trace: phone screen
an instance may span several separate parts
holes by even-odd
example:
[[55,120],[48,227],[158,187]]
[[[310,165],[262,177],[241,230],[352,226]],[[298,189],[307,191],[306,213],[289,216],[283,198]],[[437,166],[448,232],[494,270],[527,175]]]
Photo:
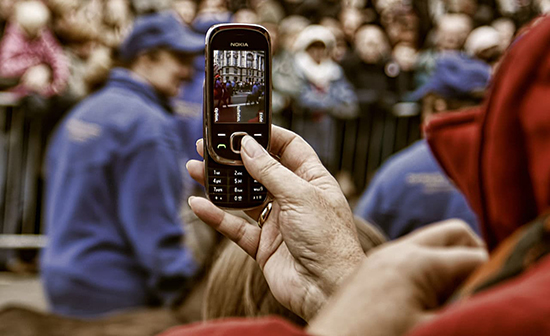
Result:
[[266,123],[266,78],[265,74],[266,68],[266,58],[265,51],[259,50],[222,50],[214,49],[213,54],[213,95],[214,123],[236,123],[257,124]]

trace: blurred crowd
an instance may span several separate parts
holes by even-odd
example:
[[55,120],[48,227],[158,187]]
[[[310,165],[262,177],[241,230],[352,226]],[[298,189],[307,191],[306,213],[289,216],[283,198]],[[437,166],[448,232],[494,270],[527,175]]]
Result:
[[[415,114],[418,109],[415,105],[397,103],[411,101],[410,93],[425,84],[433,71],[439,54],[451,52],[463,52],[496,67],[500,56],[510,43],[518,27],[548,7],[545,1],[494,1],[490,0],[428,1],[402,1],[386,0],[372,1],[260,0],[254,1],[232,0],[194,1],[190,0],[158,1],[136,0],[63,0],[29,1],[2,0],[0,4],[0,75],[4,89],[13,86],[23,96],[34,94],[47,98],[60,97],[56,102],[66,109],[101,85],[116,62],[117,47],[129,31],[136,16],[172,8],[184,22],[203,34],[211,23],[228,21],[263,24],[270,31],[273,42],[273,110],[275,123],[292,128],[309,140],[328,167],[334,166],[333,129],[329,118],[349,119],[376,109],[385,109],[401,115]],[[183,92],[174,102],[180,114],[200,118],[199,100],[189,98],[197,96]],[[12,55],[21,53],[26,56],[13,60]],[[198,65],[197,77],[203,76]]]
[[[317,165],[316,155],[333,175],[338,170],[337,126],[340,121],[354,121],[372,113],[387,113],[400,117],[419,115],[425,123],[436,114],[480,104],[503,56],[527,22],[550,9],[548,0],[200,0],[0,0],[0,91],[9,91],[17,97],[28,121],[41,123],[42,152],[60,121],[71,111],[50,147],[47,202],[50,243],[42,257],[44,284],[56,314],[72,317],[96,317],[131,307],[178,306],[180,318],[159,322],[163,328],[195,320],[234,316],[280,315],[304,326],[311,314],[292,307],[293,297],[280,301],[286,282],[273,294],[272,284],[287,278],[273,270],[269,286],[263,274],[271,254],[263,260],[247,244],[260,239],[259,228],[230,230],[246,220],[189,198],[200,221],[179,201],[197,193],[198,186],[182,171],[181,161],[199,157],[194,145],[202,135],[204,61],[202,40],[211,24],[233,22],[261,24],[269,30],[272,41],[272,122],[295,131],[311,145],[293,142],[291,157],[307,156],[302,170],[295,169],[296,174],[321,174],[318,179],[304,176],[271,184],[271,190],[286,185],[286,191],[311,184],[318,188],[319,203],[306,200],[295,209],[308,209],[298,216],[280,216],[284,231],[284,220],[294,220],[291,234],[283,237],[290,248],[274,256],[289,262],[304,241],[313,240],[312,246],[338,258],[339,249],[325,250],[315,245],[349,233],[351,243],[344,240],[341,247],[355,246],[358,256],[389,239],[397,239],[426,224],[450,218],[461,218],[477,233],[483,230],[465,198],[447,178],[424,140],[419,141],[388,161],[375,176],[352,215],[349,206],[330,174]],[[281,274],[315,274],[301,269],[303,260],[319,261],[306,253]],[[203,223],[208,223],[239,244],[263,266],[230,243],[226,243]],[[188,168],[196,180],[203,178],[195,160]],[[464,227],[469,245],[480,245],[470,230]],[[276,127],[280,140],[292,136]],[[326,232],[316,232],[317,225],[325,225]],[[201,302],[189,303],[196,294]],[[259,250],[276,243],[255,246]],[[185,43],[172,36],[176,31]]]

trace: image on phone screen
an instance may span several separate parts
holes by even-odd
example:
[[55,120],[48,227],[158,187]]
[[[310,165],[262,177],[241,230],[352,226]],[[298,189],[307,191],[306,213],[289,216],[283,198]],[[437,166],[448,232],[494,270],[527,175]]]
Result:
[[264,73],[265,71],[265,52],[257,50],[213,50],[214,72],[213,70],[214,123],[265,123],[266,99],[266,86]]

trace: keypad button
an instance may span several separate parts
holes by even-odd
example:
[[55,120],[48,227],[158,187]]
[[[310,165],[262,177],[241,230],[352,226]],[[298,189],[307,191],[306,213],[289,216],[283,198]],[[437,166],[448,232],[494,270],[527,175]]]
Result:
[[212,194],[223,194],[227,193],[227,187],[225,186],[210,186],[210,188],[209,192]]
[[243,186],[234,186],[236,187],[231,187],[230,190],[232,193],[239,194],[244,194],[246,190]]
[[213,185],[226,185],[227,183],[227,178],[225,177],[214,177],[210,178],[210,184]]
[[237,177],[244,177],[245,175],[245,169],[243,168],[236,168],[231,170],[230,176]]
[[225,195],[213,195],[212,197],[211,195],[211,200],[215,202],[227,202],[227,196]]
[[230,202],[234,202],[239,203],[248,201],[244,195],[236,194],[230,194],[229,198]]
[[245,185],[246,179],[241,177],[236,177],[234,178],[230,178],[229,184],[232,185]]
[[266,190],[264,186],[262,185],[258,185],[260,186],[252,186],[252,192],[254,193],[258,193],[265,192]]
[[258,201],[263,202],[265,199],[267,195],[268,194],[254,194],[252,195],[251,196],[251,200],[254,201]]
[[209,169],[209,175],[212,176],[221,177],[225,177],[226,175],[227,174],[223,171],[219,169]]

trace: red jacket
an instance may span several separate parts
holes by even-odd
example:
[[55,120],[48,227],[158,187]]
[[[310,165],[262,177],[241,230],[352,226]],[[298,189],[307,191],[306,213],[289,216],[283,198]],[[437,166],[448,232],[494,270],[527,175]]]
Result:
[[[494,78],[490,92],[482,107],[466,113],[451,114],[435,120],[426,128],[428,141],[438,161],[463,192],[480,219],[484,238],[492,252],[516,231],[550,209],[550,17],[538,20],[528,33],[518,38],[503,60]],[[509,336],[550,334],[550,260],[547,255],[521,274],[459,303],[450,306],[437,318],[411,332],[410,336],[455,335],[490,335]]]

